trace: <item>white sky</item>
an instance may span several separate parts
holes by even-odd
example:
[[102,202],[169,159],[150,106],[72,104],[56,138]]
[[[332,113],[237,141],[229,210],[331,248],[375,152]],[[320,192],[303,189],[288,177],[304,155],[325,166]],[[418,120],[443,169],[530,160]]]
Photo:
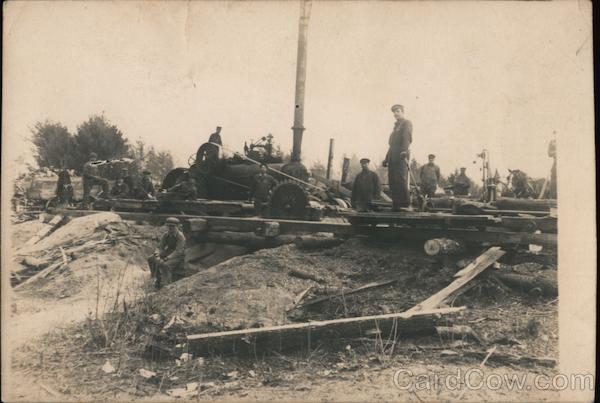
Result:
[[[412,153],[421,164],[429,153],[435,154],[444,175],[463,165],[474,179],[480,176],[474,157],[483,147],[490,149],[492,165],[504,175],[507,168],[520,168],[533,176],[546,177],[551,166],[546,147],[554,129],[560,138],[589,135],[592,62],[591,5],[587,2],[313,2],[309,29],[303,161],[308,165],[317,160],[326,162],[329,137],[335,138],[335,167],[338,173],[343,153],[380,159],[385,155],[393,120],[389,107],[401,102],[414,126]],[[103,112],[132,142],[139,138],[161,149],[171,150],[179,165],[187,165],[187,159],[219,124],[226,146],[240,151],[245,140],[273,133],[283,150],[291,150],[299,2],[81,2],[5,2],[3,140],[13,158],[30,152],[24,139],[36,121],[48,119],[64,123],[72,131],[91,114]]]

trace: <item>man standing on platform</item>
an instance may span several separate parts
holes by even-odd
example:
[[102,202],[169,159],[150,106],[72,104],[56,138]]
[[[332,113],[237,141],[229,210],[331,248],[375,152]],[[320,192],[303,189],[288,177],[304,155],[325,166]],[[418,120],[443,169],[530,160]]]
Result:
[[465,196],[469,194],[470,184],[470,179],[466,175],[466,168],[461,166],[460,170],[460,174],[455,177],[452,189],[454,195]]
[[409,160],[409,147],[412,141],[412,123],[408,120],[404,118],[404,107],[396,103],[391,109],[396,120],[393,130],[389,138],[389,149],[383,164],[384,167],[388,167],[388,175],[392,201],[392,211],[400,211],[400,207],[408,207],[410,204],[408,160]]
[[381,188],[380,181],[377,174],[369,169],[370,160],[366,158],[362,158],[360,162],[362,170],[355,178],[354,180],[351,199],[352,201],[352,205],[359,211],[367,211],[371,208],[369,205],[374,197],[380,196]]
[[271,190],[275,186],[276,182],[274,178],[266,172],[269,170],[266,164],[262,163],[260,166],[260,172],[254,176],[253,185],[251,190],[252,192],[252,199],[257,213],[261,214],[263,210],[264,204],[268,202]]
[[438,166],[434,163],[435,155],[429,153],[428,158],[428,163],[422,166],[420,170],[420,176],[419,174],[421,192],[430,198],[432,198],[434,195],[440,180],[440,170]]

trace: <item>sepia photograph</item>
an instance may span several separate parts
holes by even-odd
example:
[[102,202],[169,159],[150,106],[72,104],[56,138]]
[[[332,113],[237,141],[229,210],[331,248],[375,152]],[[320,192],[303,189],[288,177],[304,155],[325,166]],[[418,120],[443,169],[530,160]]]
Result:
[[12,1],[3,2],[2,157],[2,401],[13,402],[218,400],[223,401],[594,401],[596,382],[596,227],[592,2],[586,1],[233,1]]

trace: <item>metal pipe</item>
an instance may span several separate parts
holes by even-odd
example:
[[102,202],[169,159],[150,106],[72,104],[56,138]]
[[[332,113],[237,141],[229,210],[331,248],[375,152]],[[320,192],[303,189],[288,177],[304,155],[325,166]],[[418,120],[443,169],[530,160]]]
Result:
[[301,158],[301,149],[303,133],[305,129],[303,125],[304,121],[304,104],[306,76],[307,42],[308,24],[310,16],[311,5],[311,1],[302,1],[299,23],[298,45],[297,56],[296,85],[295,90],[295,101],[293,131],[293,146],[291,158],[291,162],[300,162]]

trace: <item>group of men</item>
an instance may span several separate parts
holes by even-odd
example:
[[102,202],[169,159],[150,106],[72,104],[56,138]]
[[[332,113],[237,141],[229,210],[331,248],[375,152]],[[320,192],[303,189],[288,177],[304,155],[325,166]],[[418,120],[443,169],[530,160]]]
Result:
[[123,168],[113,187],[109,190],[109,181],[98,175],[98,166],[106,162],[98,161],[97,153],[91,153],[89,159],[83,166],[82,172],[83,176],[83,200],[86,204],[90,202],[90,196],[92,188],[97,185],[101,187],[102,191],[99,195],[100,198],[129,198],[145,200],[146,199],[153,199],[155,196],[155,190],[150,171],[146,170],[142,170],[142,177],[138,182],[131,176],[127,168]]
[[[399,211],[403,208],[410,208],[410,180],[409,175],[414,175],[409,168],[410,152],[409,148],[412,141],[412,123],[404,117],[404,106],[397,104],[392,106],[391,110],[396,121],[389,139],[389,148],[383,166],[388,168],[388,178],[392,203],[392,211]],[[380,181],[376,173],[369,170],[370,159],[364,158],[360,160],[361,166],[361,172],[355,177],[352,193],[352,205],[360,211],[367,210],[372,200],[380,195],[381,191]],[[440,169],[435,163],[435,155],[431,154],[428,157],[428,163],[422,166],[418,174],[420,194],[432,198],[441,180]],[[469,195],[470,180],[466,175],[466,168],[460,168],[460,174],[456,176],[452,185],[453,195]],[[418,181],[414,176],[411,180]]]

